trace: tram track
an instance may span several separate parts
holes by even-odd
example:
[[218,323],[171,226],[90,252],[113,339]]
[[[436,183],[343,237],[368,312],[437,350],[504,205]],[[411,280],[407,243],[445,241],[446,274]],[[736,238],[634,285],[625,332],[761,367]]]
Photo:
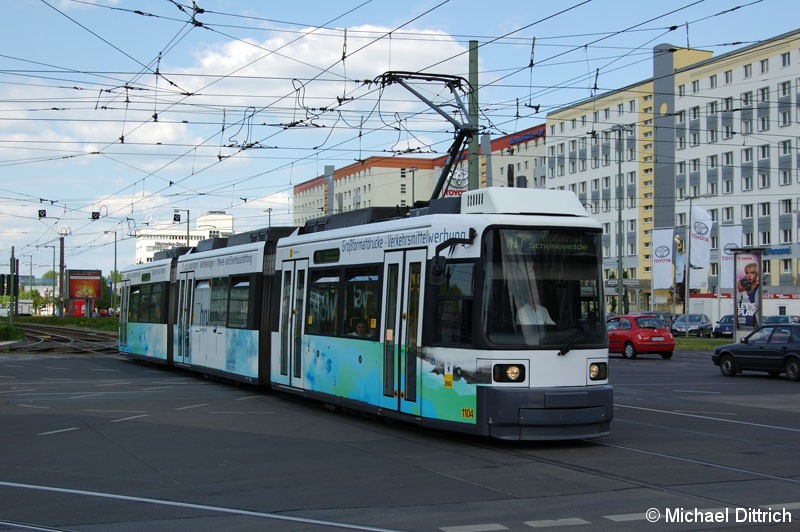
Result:
[[22,341],[7,345],[4,349],[13,352],[24,352],[34,354],[76,354],[99,355],[118,355],[117,334],[112,332],[78,328],[23,323],[15,326],[24,332],[26,339]]

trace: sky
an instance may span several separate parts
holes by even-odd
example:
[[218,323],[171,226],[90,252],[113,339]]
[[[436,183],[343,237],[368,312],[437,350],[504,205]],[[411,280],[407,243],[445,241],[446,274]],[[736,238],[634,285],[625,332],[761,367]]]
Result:
[[[545,123],[548,111],[650,78],[652,47],[664,43],[712,51],[717,56],[797,28],[796,6],[789,0],[706,0],[659,2],[600,0],[535,1],[413,0],[403,3],[381,0],[274,2],[246,0],[19,0],[3,2],[0,36],[0,271],[8,273],[12,246],[22,275],[40,276],[53,268],[53,248],[63,236],[67,269],[101,269],[106,276],[113,269],[116,240],[118,270],[134,263],[136,231],[171,226],[174,209],[190,212],[190,221],[209,210],[233,213],[236,232],[266,227],[269,208],[273,225],[291,225],[292,186],[323,174],[326,164],[340,168],[372,157],[441,157],[453,141],[454,126],[400,84],[380,82],[388,71],[422,72],[469,78],[469,41],[478,44],[480,133],[500,136]],[[428,100],[457,118],[452,91],[440,80],[419,80],[412,86]]]

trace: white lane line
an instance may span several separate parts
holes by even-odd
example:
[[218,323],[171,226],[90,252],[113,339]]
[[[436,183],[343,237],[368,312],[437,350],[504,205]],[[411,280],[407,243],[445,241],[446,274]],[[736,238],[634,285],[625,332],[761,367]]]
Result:
[[84,412],[107,413],[116,413],[135,414],[146,413],[146,411],[142,411],[134,410],[136,411],[124,410],[100,409],[83,409]]
[[46,366],[45,369],[60,370],[67,370],[70,368],[66,367],[58,367]]
[[[141,503],[146,503],[174,507],[201,510],[212,512],[263,518],[299,523],[310,524],[371,532],[399,532],[401,531],[355,524],[296,517],[279,514],[275,514],[215,506],[212,506],[159,499],[146,498],[113,494],[109,493],[69,489],[38,485],[16,483],[0,481],[0,486],[15,488],[61,493]],[[503,530],[504,528],[486,529],[484,530]]]
[[439,527],[444,532],[486,532],[502,530],[507,530],[509,529],[501,524],[490,524],[467,525],[461,526]]
[[646,411],[681,416],[704,419],[726,423],[730,423],[756,427],[765,428],[795,432],[800,432],[800,429],[796,428],[778,426],[724,419],[708,416],[692,414],[648,408],[617,404],[615,407]]
[[0,391],[0,394],[8,394],[19,393],[24,392],[35,391],[35,389],[31,388],[27,389],[21,389],[5,391]]
[[793,502],[789,503],[781,503],[764,505],[760,505],[761,508],[784,509],[789,510],[796,510],[800,509],[800,502]]
[[256,399],[262,396],[260,395],[256,395],[252,396],[248,396],[235,399],[235,401],[241,401],[255,399]]
[[210,414],[244,414],[248,415],[253,414],[273,414],[276,412],[270,411],[211,411]]
[[81,395],[69,397],[71,398],[68,399],[73,400],[77,399],[90,398],[100,396],[105,394],[99,392],[92,392],[94,393],[89,393]]
[[117,419],[110,421],[114,423],[120,422],[127,421],[144,417],[146,417],[150,414],[141,414],[137,415],[131,416],[125,418]]
[[180,407],[175,408],[176,411],[185,410],[190,409],[203,407],[209,405],[206,403],[203,404],[191,405],[190,406]]
[[120,371],[116,369],[106,368],[91,368],[90,371],[107,372],[118,372]]
[[49,435],[62,433],[72,431],[79,430],[79,427],[71,427],[69,428],[68,428],[52,431],[41,433],[36,434],[40,436],[45,436]]
[[50,409],[50,407],[44,406],[33,405],[23,404],[19,404],[18,406],[27,408],[42,409]]
[[548,520],[526,521],[524,524],[533,528],[540,528],[560,526],[569,526],[586,525],[591,524],[590,522],[579,518],[566,518],[562,519]]
[[126,385],[130,384],[130,381],[124,381],[120,382],[115,382],[100,384],[95,385],[95,387],[104,387],[119,386]]

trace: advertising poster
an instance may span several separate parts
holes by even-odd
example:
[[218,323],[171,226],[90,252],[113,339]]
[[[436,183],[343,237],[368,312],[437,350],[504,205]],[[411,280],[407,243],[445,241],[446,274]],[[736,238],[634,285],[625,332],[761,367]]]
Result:
[[761,253],[737,253],[735,260],[735,279],[734,294],[736,303],[737,329],[741,331],[750,331],[759,326],[761,319],[761,286],[760,282],[761,268]]

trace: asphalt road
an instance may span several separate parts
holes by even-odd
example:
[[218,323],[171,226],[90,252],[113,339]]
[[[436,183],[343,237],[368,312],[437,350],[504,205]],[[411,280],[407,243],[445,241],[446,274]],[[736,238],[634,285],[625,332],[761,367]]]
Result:
[[389,424],[363,416],[334,412],[315,404],[109,356],[0,355],[0,530],[142,531],[375,530],[474,532],[502,530],[666,530],[751,529],[755,524],[770,523],[770,530],[796,529],[800,514],[800,383],[754,374],[725,379],[711,362],[709,353],[677,352],[671,361],[645,355],[635,360],[611,359],[616,408],[610,437],[575,442],[509,443],[434,432],[399,423]]

